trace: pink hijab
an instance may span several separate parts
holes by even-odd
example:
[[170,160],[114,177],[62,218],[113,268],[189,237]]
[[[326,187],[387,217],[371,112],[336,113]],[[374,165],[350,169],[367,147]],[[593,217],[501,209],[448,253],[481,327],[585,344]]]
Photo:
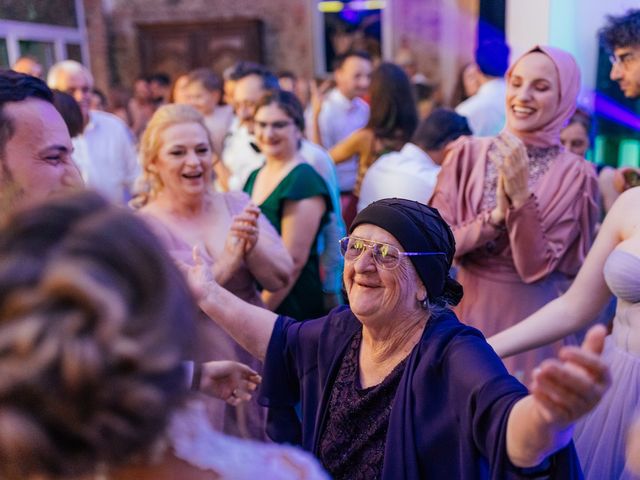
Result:
[[511,66],[507,72],[505,78],[508,84],[514,67],[524,56],[535,51],[539,51],[547,55],[553,62],[557,71],[560,85],[560,96],[556,113],[551,121],[539,130],[529,132],[515,130],[507,123],[505,128],[518,137],[527,145],[533,146],[546,147],[560,144],[560,132],[575,111],[577,97],[580,87],[580,70],[575,60],[571,54],[557,48],[546,46],[535,46],[518,58]]

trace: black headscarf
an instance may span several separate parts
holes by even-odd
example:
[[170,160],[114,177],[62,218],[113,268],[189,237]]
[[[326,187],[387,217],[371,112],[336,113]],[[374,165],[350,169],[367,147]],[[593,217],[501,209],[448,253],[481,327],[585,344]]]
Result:
[[379,200],[369,205],[356,216],[350,227],[350,233],[360,224],[372,224],[384,229],[393,235],[407,252],[442,252],[446,255],[410,256],[409,258],[426,288],[429,301],[434,304],[448,303],[457,306],[463,295],[463,287],[448,275],[451,267],[455,251],[455,241],[452,231],[436,209],[415,201],[397,198]]

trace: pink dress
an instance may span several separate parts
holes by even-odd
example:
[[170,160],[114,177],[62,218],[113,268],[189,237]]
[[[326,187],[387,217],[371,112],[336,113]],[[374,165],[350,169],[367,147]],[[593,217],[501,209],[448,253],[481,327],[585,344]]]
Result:
[[[489,156],[494,140],[490,138],[464,138],[455,144],[441,171],[431,203],[451,226],[456,240],[457,279],[464,287],[464,298],[455,310],[461,321],[477,328],[488,337],[522,320],[564,292],[579,269],[593,240],[598,213],[596,176],[593,167],[582,158],[556,148],[529,148],[529,189],[532,193],[528,201],[518,209],[509,208],[504,228],[496,228],[489,223],[490,211],[494,208],[497,173]],[[555,355],[559,343],[506,359],[505,363],[510,372],[525,381],[531,370],[545,358]]]
[[[240,346],[223,329],[201,312],[196,325],[197,329],[196,342],[193,348],[193,359],[198,362],[217,360],[234,360],[246,364],[260,372],[262,364]],[[267,439],[264,431],[266,415],[266,409],[258,405],[255,397],[249,402],[236,407],[230,406],[220,400],[212,399],[206,402],[212,423],[215,428],[226,433],[244,438]],[[264,306],[258,292],[254,274],[261,268],[269,268],[257,263],[249,265],[245,263],[223,287],[242,299],[254,305]],[[141,215],[164,243],[168,251],[173,258],[188,264],[192,263],[192,246],[177,236],[157,218],[152,213],[142,211]],[[240,213],[251,199],[244,192],[229,192],[218,194],[223,195],[230,215],[233,216]],[[276,244],[283,245],[278,234],[267,219],[261,214],[258,220],[260,236],[271,237]],[[205,251],[204,261],[212,264],[216,261]],[[220,242],[226,242],[226,238],[219,238]]]

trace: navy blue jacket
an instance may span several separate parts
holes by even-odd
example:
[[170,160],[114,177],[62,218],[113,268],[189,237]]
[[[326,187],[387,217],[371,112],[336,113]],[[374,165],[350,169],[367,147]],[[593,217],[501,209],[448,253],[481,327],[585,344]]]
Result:
[[[410,355],[393,402],[386,442],[382,479],[490,479],[494,480],[536,478],[541,469],[553,479],[581,479],[582,475],[573,443],[556,453],[534,475],[512,465],[506,453],[506,431],[508,416],[514,404],[528,393],[526,388],[508,373],[500,360],[479,331],[461,323],[449,309],[429,319],[421,339]],[[276,322],[266,356],[259,402],[269,408],[268,434],[275,441],[300,445],[317,456],[320,437],[324,427],[332,386],[346,349],[361,325],[348,307],[338,307],[323,318],[302,322],[282,316]],[[298,420],[294,407],[300,403],[302,422]]]

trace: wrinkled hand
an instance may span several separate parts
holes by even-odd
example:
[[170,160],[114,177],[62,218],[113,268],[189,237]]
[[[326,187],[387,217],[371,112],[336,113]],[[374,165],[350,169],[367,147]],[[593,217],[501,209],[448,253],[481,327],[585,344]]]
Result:
[[261,377],[251,368],[241,363],[233,361],[213,361],[202,364],[202,376],[200,386],[200,391],[204,393],[215,397],[221,399],[234,406],[251,399],[253,393],[261,381]]
[[604,344],[606,329],[601,325],[596,325],[589,330],[581,347],[573,346],[566,346],[560,350],[559,359],[551,359],[543,361],[539,367],[534,371],[532,384],[530,390],[539,413],[545,421],[563,428],[568,426],[590,411],[600,400],[610,385],[610,377],[609,370],[600,357]]
[[[233,220],[227,240],[231,245],[228,251],[235,252],[237,250],[241,251],[243,255],[250,253],[255,246],[257,242],[259,234],[258,221],[260,210],[255,204],[249,203],[240,214],[233,217]],[[242,250],[239,246],[243,246]]]
[[529,198],[530,194],[528,186],[529,168],[528,164],[529,160],[525,146],[517,137],[505,131],[496,137],[495,144],[503,159],[498,168],[504,180],[504,190],[512,205],[516,208],[520,207]]

